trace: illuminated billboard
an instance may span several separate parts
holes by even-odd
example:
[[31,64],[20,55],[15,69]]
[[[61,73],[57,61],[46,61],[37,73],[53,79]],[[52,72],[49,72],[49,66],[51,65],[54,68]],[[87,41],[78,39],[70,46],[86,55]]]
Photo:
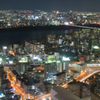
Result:
[[28,61],[28,57],[24,57],[20,59],[19,62],[20,63],[27,63]]
[[70,61],[70,58],[67,57],[63,57],[62,60],[65,61]]
[[56,60],[56,59],[55,55],[50,55],[47,57],[47,61],[44,63],[55,63],[53,62],[57,63],[60,63],[60,60]]
[[55,60],[55,55],[49,55],[47,58],[47,60],[51,60],[51,61]]

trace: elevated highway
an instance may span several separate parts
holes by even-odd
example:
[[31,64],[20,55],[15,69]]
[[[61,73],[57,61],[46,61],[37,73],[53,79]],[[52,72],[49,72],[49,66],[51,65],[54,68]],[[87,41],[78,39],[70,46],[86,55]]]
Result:
[[[78,81],[82,82],[90,77],[95,74],[100,72],[100,68],[99,70],[96,70],[92,72],[87,74],[87,75],[83,77]],[[77,81],[77,78],[76,79]]]
[[100,28],[95,27],[91,27],[78,25],[69,25],[71,26],[79,28],[91,29],[100,29]]

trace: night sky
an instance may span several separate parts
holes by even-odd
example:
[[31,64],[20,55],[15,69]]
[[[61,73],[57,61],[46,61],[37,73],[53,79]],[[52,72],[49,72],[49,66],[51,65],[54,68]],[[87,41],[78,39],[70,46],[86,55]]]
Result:
[[71,10],[76,11],[98,11],[96,12],[100,11],[100,0],[0,0],[0,10],[12,9],[25,10],[31,10],[38,9],[46,11],[56,10],[63,11],[67,11]]

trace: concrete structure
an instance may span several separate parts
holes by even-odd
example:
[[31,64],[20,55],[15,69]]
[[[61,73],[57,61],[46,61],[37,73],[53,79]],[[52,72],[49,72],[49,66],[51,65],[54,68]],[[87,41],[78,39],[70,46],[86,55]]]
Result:
[[58,73],[54,75],[53,74],[53,78],[54,84],[55,84],[59,85],[66,82],[66,73],[64,72],[60,72],[62,73]]
[[16,65],[16,70],[20,75],[20,73],[22,74],[27,70],[25,69],[29,68],[29,65],[26,63],[19,63],[17,64]]
[[47,63],[49,64],[45,64],[44,67],[44,75],[45,79],[52,79],[53,75],[56,74],[57,74],[57,67],[56,63]]
[[70,82],[72,83],[68,83],[68,87],[69,91],[75,95],[81,99],[79,100],[100,100],[88,89],[87,89],[86,85],[80,82]]
[[79,98],[70,92],[68,90],[61,87],[55,87],[51,89],[51,100],[80,100],[80,98]]
[[12,70],[16,69],[16,64],[14,63],[12,64],[4,64],[4,69],[8,69]]
[[62,72],[62,63],[60,62],[61,63],[57,63],[57,72]]

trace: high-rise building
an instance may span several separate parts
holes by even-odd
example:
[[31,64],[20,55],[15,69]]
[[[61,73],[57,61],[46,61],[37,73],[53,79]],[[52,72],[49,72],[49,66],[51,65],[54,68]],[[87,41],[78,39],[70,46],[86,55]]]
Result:
[[53,75],[57,73],[57,67],[56,63],[47,63],[49,64],[45,64],[44,67],[44,75],[45,79],[52,79]]

